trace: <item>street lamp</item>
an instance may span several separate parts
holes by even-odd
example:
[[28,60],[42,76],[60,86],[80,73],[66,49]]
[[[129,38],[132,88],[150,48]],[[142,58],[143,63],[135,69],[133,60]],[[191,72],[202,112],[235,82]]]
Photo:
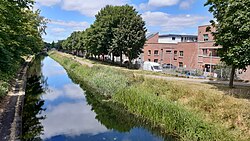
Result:
[[210,55],[211,53],[210,60],[210,76],[212,72],[212,50],[211,48]]
[[163,49],[161,49],[161,62],[160,60],[161,64],[162,66],[163,58]]

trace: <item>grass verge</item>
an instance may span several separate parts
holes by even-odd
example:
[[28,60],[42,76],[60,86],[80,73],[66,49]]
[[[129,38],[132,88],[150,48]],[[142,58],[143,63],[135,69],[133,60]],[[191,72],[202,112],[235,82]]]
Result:
[[186,82],[167,81],[158,79],[145,78],[141,76],[136,76],[130,71],[115,69],[114,68],[101,65],[95,65],[91,68],[85,65],[81,65],[73,60],[69,57],[64,57],[56,52],[51,52],[50,56],[60,63],[67,71],[77,76],[79,80],[85,81],[100,94],[103,94],[111,100],[120,104],[124,105],[129,112],[144,118],[166,130],[166,132],[178,135],[181,140],[250,140],[250,118],[249,101],[233,98],[218,90],[215,86],[204,84],[189,84]]

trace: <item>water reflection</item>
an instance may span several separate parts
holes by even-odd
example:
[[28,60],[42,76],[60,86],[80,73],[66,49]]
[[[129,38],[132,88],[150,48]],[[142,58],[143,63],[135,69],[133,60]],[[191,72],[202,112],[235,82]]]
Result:
[[[35,99],[33,105],[37,103],[37,110],[31,115],[26,114],[36,120],[37,125],[38,129],[34,137],[39,136],[39,133],[44,132],[37,139],[54,141],[65,140],[89,140],[98,141],[109,140],[132,141],[136,140],[151,141],[157,141],[165,139],[173,140],[172,136],[167,136],[159,132],[158,128],[149,123],[146,123],[141,119],[125,112],[119,105],[105,101],[93,94],[82,82],[78,82],[78,84],[82,84],[82,88],[73,82],[72,81],[78,80],[71,75],[72,80],[69,77],[67,73],[62,66],[47,56],[42,62],[41,69],[42,79],[46,78],[46,91],[44,92],[41,87],[36,87],[40,89],[39,94],[33,91]],[[38,96],[42,92],[44,93],[40,96]],[[39,122],[37,122],[38,118]]]
[[44,93],[46,84],[46,79],[43,78],[41,74],[41,64],[41,60],[45,57],[39,56],[38,56],[34,62],[31,65],[29,69],[27,82],[26,85],[26,95],[25,95],[23,111],[22,116],[22,132],[21,140],[28,141],[39,140],[43,140],[39,137],[41,133],[42,135],[43,127],[40,121],[45,119],[45,116],[40,115],[45,109],[41,107],[44,105],[44,100],[41,99],[41,94]]

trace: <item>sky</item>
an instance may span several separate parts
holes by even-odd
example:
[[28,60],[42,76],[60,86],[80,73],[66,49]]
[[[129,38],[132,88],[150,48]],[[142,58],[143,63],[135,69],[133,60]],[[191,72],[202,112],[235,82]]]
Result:
[[46,42],[50,42],[55,41],[66,39],[74,31],[81,31],[86,29],[93,23],[95,19],[95,15],[99,10],[107,5],[123,5],[128,4],[134,7],[142,17],[146,24],[147,34],[159,32],[161,34],[187,34],[196,35],[198,29],[196,28],[200,25],[207,25],[213,18],[212,14],[208,12],[208,7],[204,7],[205,0],[36,0],[35,9],[41,9],[41,15],[49,20],[48,26],[46,30],[47,34],[42,36]]

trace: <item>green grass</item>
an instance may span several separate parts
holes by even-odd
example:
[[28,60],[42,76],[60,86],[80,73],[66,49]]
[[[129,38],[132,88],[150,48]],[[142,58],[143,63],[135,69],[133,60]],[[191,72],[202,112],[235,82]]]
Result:
[[153,123],[157,126],[161,126],[166,132],[179,136],[181,140],[250,140],[250,112],[249,108],[250,104],[248,100],[241,99],[237,99],[228,95],[218,87],[213,85],[171,81],[167,81],[159,79],[146,78],[142,76],[134,75],[133,71],[128,71],[124,69],[116,69],[116,67],[105,66],[97,64],[90,68],[90,67],[77,63],[69,57],[62,57],[59,53],[53,52],[49,55],[60,63],[69,73],[73,73],[80,81],[84,81],[98,93],[107,96],[110,100],[123,105],[129,112],[141,117]]

